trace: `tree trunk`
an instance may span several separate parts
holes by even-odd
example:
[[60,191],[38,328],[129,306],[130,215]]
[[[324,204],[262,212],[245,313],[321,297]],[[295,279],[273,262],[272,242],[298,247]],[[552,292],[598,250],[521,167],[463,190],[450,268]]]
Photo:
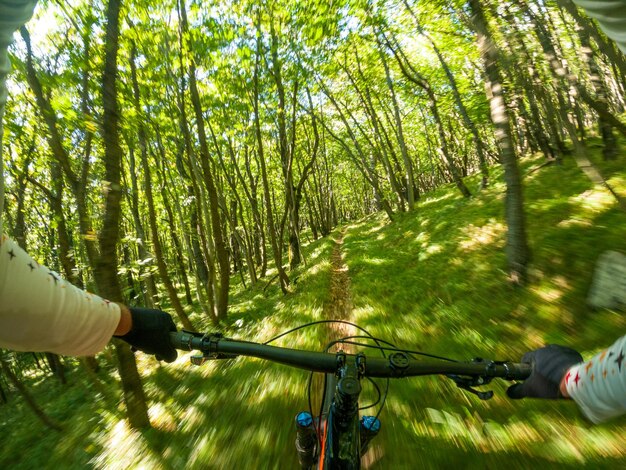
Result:
[[[225,240],[224,230],[219,210],[219,200],[220,196],[217,191],[209,154],[202,107],[197,86],[195,60],[191,54],[188,72],[190,93],[196,119],[200,149],[200,161],[205,184],[208,195],[213,239],[214,239],[216,257],[219,268],[219,283],[216,290],[216,318],[221,321],[226,319],[227,315],[230,278],[230,262]],[[179,0],[181,25],[183,34],[187,34],[188,26],[186,11],[184,0]],[[188,50],[192,52],[191,46]]]
[[39,419],[48,427],[56,431],[62,431],[61,426],[45,414],[45,412],[38,406],[30,393],[13,372],[10,366],[5,359],[0,357],[0,366],[5,375],[12,384],[16,387],[20,394],[24,399],[28,406]]
[[615,64],[622,76],[626,78],[626,56],[616,46],[616,42],[607,39],[598,29],[594,23],[585,15],[581,14],[575,4],[570,0],[557,0],[558,4],[567,11],[578,24],[584,30],[586,35],[593,37],[598,46],[598,48],[608,59],[610,63]]
[[[608,105],[606,87],[601,77],[601,72],[591,45],[588,30],[584,29],[580,24],[576,29],[582,46],[582,56],[589,69],[591,86],[596,98],[597,103],[604,109],[608,110]],[[603,114],[599,114],[598,121],[598,127],[604,143],[603,150],[603,156],[605,160],[613,160],[617,158],[618,151],[616,139],[613,133],[613,128]]]
[[499,66],[499,55],[490,33],[486,19],[479,0],[469,0],[474,28],[478,36],[478,46],[485,69],[487,84],[491,95],[490,104],[492,120],[494,124],[496,136],[501,153],[502,164],[504,168],[505,180],[507,186],[505,211],[508,229],[507,234],[506,250],[510,280],[516,284],[523,284],[527,278],[527,268],[530,258],[530,250],[528,246],[525,225],[525,217],[523,205],[522,182],[514,149],[510,124],[507,112],[507,106]]
[[25,27],[21,27],[20,32],[26,44],[27,54],[26,68],[27,72],[27,80],[35,96],[36,102],[47,128],[47,141],[51,151],[61,168],[76,200],[79,225],[85,244],[85,249],[90,265],[94,266],[98,257],[97,247],[93,241],[93,231],[90,221],[89,213],[85,199],[85,185],[89,159],[86,157],[81,178],[74,172],[67,152],[63,145],[57,122],[57,116],[52,106],[48,95],[44,91],[35,69],[29,34]]
[[[288,218],[289,250],[288,249],[290,269],[295,269],[301,262],[298,220],[298,211],[299,203],[296,199],[293,172],[294,150],[293,145],[289,146],[287,132],[286,103],[285,87],[283,83],[281,62],[278,56],[278,39],[274,27],[274,19],[273,16],[270,20],[271,41],[270,46],[270,53],[272,61],[271,73],[275,83],[278,96],[278,103],[277,118],[279,142],[278,148],[281,162],[285,199],[285,210]],[[294,85],[292,109],[294,114],[291,124],[293,133],[295,134],[295,124],[296,100],[298,89],[298,81],[296,77]]]
[[482,190],[487,187],[489,183],[489,173],[486,154],[485,153],[485,146],[476,126],[470,117],[464,104],[455,79],[448,65],[440,51],[433,40],[429,36],[425,35],[430,42],[443,68],[453,93],[455,103],[465,125],[470,131],[473,137],[479,162],[479,165],[482,176],[481,185]]
[[45,356],[48,362],[50,368],[54,376],[57,377],[62,384],[66,384],[67,382],[65,375],[65,370],[60,358],[57,354],[50,353],[46,352]]
[[[233,253],[233,258],[236,265],[240,264],[241,250],[243,250],[247,265],[251,283],[255,284],[257,281],[255,266],[253,257],[252,248],[248,242],[246,237],[242,237],[238,230],[238,212],[241,212],[241,217],[244,234],[248,233],[243,215],[243,203],[239,193],[235,178],[236,177],[228,172],[221,152],[218,151],[218,156],[221,167],[235,199],[231,201],[231,216],[229,222],[231,226]],[[237,168],[235,152],[232,144],[229,140],[228,145],[229,154],[234,167]],[[244,192],[248,193],[247,187]],[[241,182],[245,185],[242,178]]]
[[410,63],[397,43],[395,47],[388,41],[386,41],[387,45],[394,55],[403,75],[410,81],[418,86],[425,91],[428,97],[431,112],[437,126],[441,145],[440,149],[441,155],[447,164],[455,184],[464,197],[470,197],[471,193],[463,181],[462,177],[449,149],[448,140],[445,133],[445,128],[438,109],[437,99],[429,83]]
[[[375,152],[380,152],[380,159],[386,169],[391,187],[397,195],[399,211],[405,212],[404,202],[408,196],[408,192],[396,176],[396,171],[401,175],[401,170],[397,162],[392,142],[389,138],[384,125],[378,115],[372,101],[370,89],[364,76],[360,62],[360,57],[355,46],[354,55],[357,68],[363,86],[361,87],[351,72],[348,63],[344,67],[344,71],[348,77],[353,87],[359,96],[371,124],[373,132],[373,139],[378,144],[371,149]],[[414,191],[414,198],[417,199],[418,191]],[[392,166],[392,157],[396,167]]]
[[26,238],[27,232],[25,220],[25,200],[27,183],[28,177],[29,167],[34,155],[35,146],[35,142],[34,138],[31,144],[30,144],[28,152],[24,160],[23,166],[18,176],[17,181],[16,199],[17,199],[16,217],[14,227],[13,235],[16,242],[20,247],[26,251]]
[[[557,122],[558,112],[554,109],[553,102],[546,92],[544,84],[537,72],[537,66],[527,47],[524,39],[512,13],[506,8],[504,17],[516,30],[511,36],[513,43],[511,50],[519,51],[527,73],[522,70],[512,71],[519,85],[524,92],[529,104],[531,120],[529,126],[533,129],[532,133],[546,159],[554,159],[560,161],[564,146],[559,137],[559,133],[557,129]],[[540,108],[540,103],[545,111],[543,117]],[[548,130],[544,129],[544,121]]]
[[259,7],[257,13],[256,55],[255,59],[254,76],[254,91],[253,102],[254,112],[255,132],[259,162],[261,169],[261,177],[266,208],[267,226],[270,236],[270,240],[281,289],[284,295],[288,293],[289,278],[284,269],[282,262],[282,252],[275,225],[271,196],[265,159],[260,120],[259,101],[260,90],[259,89],[259,79],[261,55],[261,13]]
[[393,107],[396,130],[396,135],[403,159],[405,168],[406,186],[408,210],[411,211],[415,208],[415,195],[414,191],[415,187],[413,168],[408,152],[404,136],[402,121],[400,114],[400,109],[398,103],[389,68],[385,55],[382,44],[377,37],[379,55],[384,67],[387,86],[390,94]]
[[[193,305],[193,300],[184,257],[183,248],[179,235],[178,235],[173,211],[170,202],[169,204],[170,199],[175,201],[177,196],[172,194],[167,189],[166,179],[165,175],[160,175],[160,180],[159,184],[161,188],[161,195],[163,204],[167,214],[169,228],[176,254],[176,262],[178,266],[179,274],[184,286],[186,302],[189,306]],[[160,154],[163,162],[165,155],[163,150]]]
[[146,131],[142,120],[141,101],[135,63],[136,57],[136,48],[134,43],[131,48],[130,66],[132,83],[134,96],[134,103],[135,111],[139,119],[138,128],[138,137],[140,149],[140,155],[143,168],[144,180],[144,191],[148,209],[148,216],[154,252],[160,277],[168,292],[171,303],[185,329],[195,331],[192,323],[183,308],[178,296],[178,294],[171,280],[164,257],[163,250],[159,236],[159,231],[156,219],[156,213],[152,189],[152,185],[150,167],[147,156],[147,142]]
[[73,255],[72,256],[71,238],[68,231],[65,216],[63,210],[63,181],[61,169],[56,161],[51,161],[51,171],[52,181],[54,188],[54,193],[50,194],[49,200],[57,227],[56,231],[59,245],[58,257],[62,266],[64,275],[72,284],[77,285],[81,284]]
[[[57,126],[57,117],[48,98],[44,93],[34,67],[29,35],[25,27],[20,30],[27,47],[27,78],[48,130],[47,140],[53,155],[61,167],[75,198],[80,229],[83,236],[88,260],[94,271],[94,275],[99,294],[113,301],[122,301],[122,294],[117,274],[117,256],[116,249],[119,237],[119,227],[121,188],[120,184],[121,162],[121,152],[118,127],[119,115],[116,92],[117,57],[119,28],[119,1],[110,0],[107,9],[107,17],[105,55],[105,64],[102,85],[104,115],[102,128],[105,152],[105,180],[108,184],[102,230],[99,237],[100,254],[95,243],[85,194],[89,164],[90,136],[86,140],[86,150],[81,174],[77,175],[74,171]],[[134,358],[128,346],[124,343],[115,341],[123,389],[131,426],[137,428],[149,426],[145,397]],[[86,102],[83,96],[83,110]],[[87,93],[84,87],[83,94]]]
[[[133,149],[129,141],[129,169],[131,185],[129,204],[133,219],[133,224],[136,232],[137,240],[137,246],[140,263],[139,264],[139,277],[141,281],[145,286],[145,292],[142,288],[142,296],[146,307],[153,308],[158,301],[158,292],[153,274],[151,269],[152,263],[146,261],[153,257],[146,248],[147,238],[139,210],[139,189],[137,179],[138,172],[136,168],[135,157]],[[148,270],[147,274],[143,274],[143,270]]]
[[[201,207],[204,207],[202,192],[198,184],[195,165],[196,157],[188,124],[185,100],[185,67],[183,57],[184,46],[182,34],[179,34],[180,52],[179,56],[180,66],[180,84],[177,96],[180,115],[178,121],[183,144],[177,155],[176,165],[178,172],[183,179],[187,181],[187,193],[190,200],[189,218],[191,230],[190,235],[197,283],[199,287],[196,291],[199,302],[205,312],[215,325],[218,321],[213,290],[213,269],[208,267],[213,265],[213,260],[208,255],[204,257],[204,252],[207,248],[206,238],[202,221]],[[182,155],[186,155],[186,160],[188,167],[188,172],[183,161]]]
[[378,176],[371,160],[370,161],[364,156],[356,138],[346,119],[338,105],[331,95],[327,95],[333,103],[338,111],[347,130],[361,158],[357,157],[352,150],[343,139],[336,134],[322,121],[325,128],[332,138],[336,140],[344,149],[359,171],[372,188],[377,206],[377,210],[383,209],[391,222],[394,218],[394,213],[382,190]]
[[[105,179],[108,183],[102,229],[99,235],[100,256],[94,273],[100,294],[112,301],[124,301],[117,273],[117,247],[120,234],[120,222],[122,189],[120,184],[122,151],[119,141],[119,108],[117,98],[117,54],[118,50],[120,2],[116,0],[108,0],[107,15],[104,71],[102,81],[103,113],[103,122],[102,126],[104,145]],[[134,356],[127,344],[117,340],[115,342],[120,374],[130,424],[134,429],[150,427],[147,403]]]
[[[371,186],[373,190],[377,205],[381,209],[385,211],[390,220],[393,220],[394,214],[392,209],[383,192],[375,166],[374,155],[367,157],[341,107],[331,92],[325,87],[323,83],[319,83],[323,92],[329,99],[337,111],[352,142],[358,155],[358,158],[347,143],[340,137],[322,120],[321,123],[330,136],[342,146],[359,171]],[[352,116],[354,122],[356,123],[356,119]]]

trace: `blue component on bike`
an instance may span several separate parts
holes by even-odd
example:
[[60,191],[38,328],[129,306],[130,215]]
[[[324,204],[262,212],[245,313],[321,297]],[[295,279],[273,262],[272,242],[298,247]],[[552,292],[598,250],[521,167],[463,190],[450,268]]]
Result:
[[311,414],[307,411],[303,411],[298,414],[296,418],[296,421],[299,426],[306,427],[311,426],[313,422],[313,418]]
[[369,431],[376,433],[380,430],[381,424],[380,420],[373,416],[363,416],[361,419],[361,423],[363,428]]

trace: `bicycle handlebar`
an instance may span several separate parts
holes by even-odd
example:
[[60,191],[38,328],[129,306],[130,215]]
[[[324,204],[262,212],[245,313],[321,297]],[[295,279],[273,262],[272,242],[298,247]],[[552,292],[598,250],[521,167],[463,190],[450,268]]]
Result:
[[[240,355],[260,358],[315,372],[334,373],[339,369],[341,358],[356,357],[350,354],[318,352],[279,347],[238,340],[227,339],[218,334],[201,335],[183,331],[169,333],[173,347],[182,350],[200,350],[207,359],[231,358]],[[367,377],[394,378],[425,375],[452,374],[491,378],[497,377],[509,380],[525,380],[530,374],[532,370],[531,364],[487,361],[481,362],[451,362],[440,360],[417,361],[406,352],[392,352],[387,358],[358,356],[363,357],[363,375]]]

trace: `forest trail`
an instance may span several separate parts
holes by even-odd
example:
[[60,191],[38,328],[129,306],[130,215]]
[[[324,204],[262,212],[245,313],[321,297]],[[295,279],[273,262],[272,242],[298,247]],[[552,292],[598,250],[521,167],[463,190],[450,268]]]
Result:
[[[350,292],[350,279],[347,265],[344,260],[343,244],[346,230],[344,226],[338,234],[335,243],[331,257],[331,268],[330,291],[329,300],[324,304],[323,311],[323,319],[329,319],[351,321],[352,313],[352,300]],[[354,328],[345,324],[335,323],[331,325],[331,332],[329,341],[356,334]],[[349,348],[345,348],[349,353]]]
[[[344,239],[347,230],[344,226],[337,236],[331,257],[331,275],[329,300],[325,304],[323,310],[323,318],[341,320],[352,321],[353,306],[350,288],[351,284],[348,267],[346,263],[343,249]],[[370,444],[368,452],[362,458],[362,468],[368,469],[382,458],[385,453],[381,445],[375,441]],[[330,328],[329,341],[353,335],[362,334],[353,327],[347,324],[333,323]],[[355,353],[354,346],[345,344],[340,347],[348,353]]]

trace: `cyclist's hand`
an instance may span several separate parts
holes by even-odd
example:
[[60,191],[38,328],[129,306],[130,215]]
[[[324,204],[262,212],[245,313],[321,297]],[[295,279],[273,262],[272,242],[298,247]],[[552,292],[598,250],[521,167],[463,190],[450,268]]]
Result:
[[134,348],[142,351],[148,354],[154,354],[158,360],[163,360],[167,362],[173,362],[177,357],[176,349],[171,345],[170,340],[169,333],[178,331],[171,317],[168,313],[159,310],[142,308],[131,307],[129,308],[132,320],[132,325],[129,333],[118,337],[127,342]]
[[548,346],[526,353],[522,358],[521,362],[531,364],[533,368],[531,375],[523,383],[515,384],[508,388],[507,393],[508,396],[515,399],[529,397],[540,398],[561,398],[560,387],[561,382],[568,369],[577,364],[583,361],[582,356],[576,351],[568,347],[557,345],[548,345]]

